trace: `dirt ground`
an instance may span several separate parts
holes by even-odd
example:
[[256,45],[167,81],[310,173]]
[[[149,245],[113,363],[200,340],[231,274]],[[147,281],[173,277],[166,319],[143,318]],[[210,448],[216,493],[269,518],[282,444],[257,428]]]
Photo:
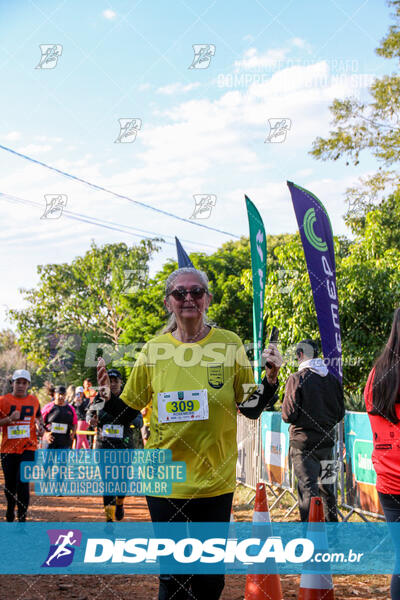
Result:
[[[0,575],[0,600],[153,600],[157,599],[158,582],[156,576],[134,576],[118,575],[114,576],[82,575],[33,575],[29,576],[15,575]],[[89,497],[39,497],[32,494],[29,521],[66,522],[103,521],[102,499]],[[389,599],[390,576],[333,576],[336,600],[362,600]],[[128,497],[125,502],[125,521],[150,521],[145,499],[140,497]],[[245,576],[237,575],[226,576],[226,585],[220,600],[240,600],[244,599]],[[284,600],[297,600],[300,577],[287,575],[281,577]],[[242,494],[235,494],[234,507],[235,519],[239,521],[250,521],[253,515],[247,499],[245,504]],[[2,480],[0,490],[0,518],[4,518],[5,507]],[[282,519],[288,507],[273,511],[272,515],[273,521]],[[295,510],[287,520],[295,521],[299,518]]]

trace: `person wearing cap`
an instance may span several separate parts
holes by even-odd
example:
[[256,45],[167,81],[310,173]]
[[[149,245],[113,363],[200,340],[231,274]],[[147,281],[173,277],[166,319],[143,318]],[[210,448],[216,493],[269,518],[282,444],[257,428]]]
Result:
[[20,466],[22,462],[34,460],[34,453],[38,446],[37,433],[42,433],[43,425],[39,402],[36,396],[28,394],[28,389],[31,382],[30,372],[22,368],[13,372],[12,381],[13,389],[11,393],[0,397],[0,425],[2,429],[1,460],[4,477],[4,492],[7,500],[6,521],[11,522],[15,520],[15,507],[17,507],[17,517],[20,522],[25,522],[29,503],[29,482],[22,482],[20,476]]
[[[76,412],[78,421],[77,426],[77,431],[85,431],[89,429],[89,425],[86,421],[86,415],[89,405],[89,399],[84,397],[84,389],[82,386],[78,386],[75,391],[75,396],[72,405]],[[88,439],[85,434],[77,433],[76,436],[76,448],[77,450],[82,448],[87,449],[90,447]]]
[[[116,369],[112,368],[107,371],[112,397],[108,401],[104,401],[98,394],[88,409],[86,418],[88,423],[93,427],[97,427],[97,434],[96,449],[128,449],[143,448],[140,430],[143,424],[143,420],[139,411],[128,407],[119,397],[123,387],[123,379],[121,373]],[[104,509],[107,522],[120,521],[124,518],[124,496],[103,496]]]
[[55,387],[55,401],[47,404],[42,410],[45,432],[43,437],[42,448],[47,449],[62,449],[71,448],[72,442],[74,438],[78,419],[74,407],[66,403],[66,388],[62,384]]

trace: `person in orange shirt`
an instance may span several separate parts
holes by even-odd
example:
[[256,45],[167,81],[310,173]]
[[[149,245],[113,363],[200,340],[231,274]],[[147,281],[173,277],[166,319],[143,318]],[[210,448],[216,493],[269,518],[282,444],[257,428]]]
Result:
[[15,520],[15,506],[17,506],[17,515],[20,522],[25,522],[29,503],[29,482],[21,482],[20,471],[21,462],[34,460],[34,453],[38,446],[37,441],[37,427],[40,435],[43,430],[43,423],[41,415],[39,402],[36,396],[27,393],[31,380],[29,371],[21,369],[15,371],[12,377],[13,387],[13,392],[0,397],[0,424],[2,428],[1,461],[5,483],[4,490],[7,502],[6,521],[11,522]]
[[89,379],[85,379],[83,383],[83,391],[84,397],[90,399],[91,402],[93,398],[97,395],[97,394],[96,390],[92,388],[92,384],[90,380]]

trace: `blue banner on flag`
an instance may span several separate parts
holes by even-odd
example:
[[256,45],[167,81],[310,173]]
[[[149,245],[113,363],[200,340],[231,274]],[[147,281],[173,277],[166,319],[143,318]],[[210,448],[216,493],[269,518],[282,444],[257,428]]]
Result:
[[341,382],[342,378],[342,360],[341,337],[336,279],[335,257],[332,228],[329,217],[324,207],[318,198],[310,192],[291,182],[287,182],[290,191],[303,246],[317,315],[325,364],[330,372]]
[[175,235],[175,239],[178,259],[178,268],[182,268],[186,267],[194,268],[194,266],[185,250],[184,249],[178,238]]

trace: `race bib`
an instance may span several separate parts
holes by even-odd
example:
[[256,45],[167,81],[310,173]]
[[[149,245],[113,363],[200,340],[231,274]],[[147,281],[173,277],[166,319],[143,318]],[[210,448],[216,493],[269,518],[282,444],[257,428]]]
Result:
[[7,431],[8,439],[30,438],[30,426],[28,425],[12,425],[7,427]]
[[123,425],[116,424],[112,425],[111,424],[107,424],[103,426],[102,431],[102,435],[103,437],[112,438],[123,438],[123,435],[124,429]]
[[58,423],[55,422],[51,423],[51,431],[52,433],[63,434],[67,433],[68,427],[68,425],[66,424]]
[[158,393],[158,419],[159,423],[164,423],[188,421],[201,420],[207,420],[209,416],[207,389],[201,390],[193,390],[170,392],[162,393]]

